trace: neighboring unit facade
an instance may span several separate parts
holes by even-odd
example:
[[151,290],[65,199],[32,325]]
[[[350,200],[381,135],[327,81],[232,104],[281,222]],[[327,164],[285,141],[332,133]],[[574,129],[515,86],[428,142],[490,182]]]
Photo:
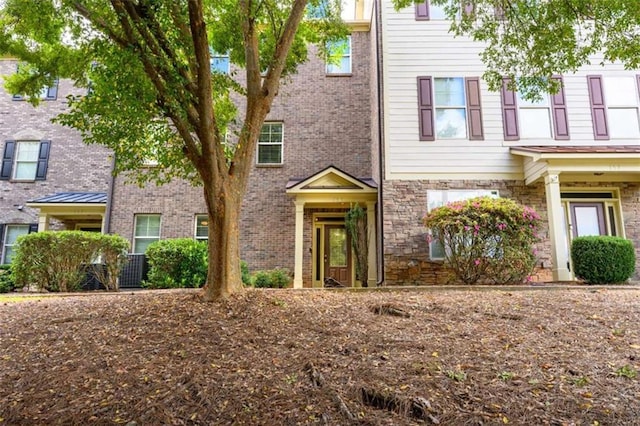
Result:
[[443,248],[427,241],[427,232],[421,220],[429,210],[445,203],[478,195],[508,197],[535,208],[543,218],[542,241],[538,246],[539,260],[534,279],[564,281],[573,279],[569,252],[570,242],[576,236],[597,234],[622,236],[632,240],[640,254],[640,70],[633,72],[616,65],[586,67],[575,74],[562,76],[563,89],[553,96],[545,95],[542,102],[530,103],[504,87],[501,93],[489,92],[481,77],[484,71],[480,58],[481,45],[463,37],[455,38],[449,32],[450,22],[444,20],[442,10],[426,3],[395,11],[390,0],[383,0],[381,10],[384,122],[384,178],[382,182],[384,225],[384,261],[386,282],[396,284],[441,284],[447,282],[448,274],[442,267]]
[[[357,203],[366,210],[371,224],[370,229],[374,230],[377,187],[372,178],[372,152],[371,67],[376,64],[371,55],[373,44],[369,31],[370,21],[352,20],[348,22],[352,30],[347,47],[339,64],[328,64],[311,48],[308,61],[300,66],[297,74],[287,79],[281,87],[263,127],[243,204],[240,231],[241,257],[252,271],[282,267],[292,271],[294,287],[322,287],[325,278],[332,277],[349,286],[356,284],[354,261],[345,228],[344,219],[346,211]],[[179,179],[160,187],[149,183],[143,188],[126,183],[126,176],[115,178],[109,202],[110,220],[109,232],[124,236],[132,242],[132,253],[142,253],[151,242],[161,239],[183,237],[207,239],[207,215],[202,189]],[[375,238],[371,238],[369,283],[376,282]],[[224,73],[229,68],[221,55],[216,60],[216,68]]]
[[[10,263],[16,238],[21,235],[45,229],[79,229],[97,231],[105,231],[106,200],[110,179],[111,160],[108,150],[101,147],[85,145],[76,131],[51,122],[51,119],[67,109],[66,96],[82,94],[70,81],[56,81],[54,86],[43,89],[41,104],[36,108],[19,96],[11,96],[0,83],[0,151],[2,158],[0,179],[0,263]],[[0,77],[16,72],[18,62],[8,59],[0,59]]]

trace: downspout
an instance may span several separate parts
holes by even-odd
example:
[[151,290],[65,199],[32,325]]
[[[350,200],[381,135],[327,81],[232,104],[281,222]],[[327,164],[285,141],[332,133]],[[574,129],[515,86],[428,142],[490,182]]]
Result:
[[105,208],[104,227],[105,229],[103,230],[105,234],[109,234],[110,232],[111,213],[113,200],[113,190],[115,183],[115,177],[114,173],[115,169],[115,152],[112,156],[112,160],[110,170],[110,180],[109,185],[107,191],[107,199]]
[[377,235],[378,279],[375,285],[378,287],[383,285],[385,280],[384,250],[384,222],[383,217],[384,213],[383,202],[384,163],[383,158],[384,153],[383,146],[383,106],[382,93],[383,85],[381,64],[382,60],[381,49],[382,51],[382,31],[381,0],[374,0],[373,4],[374,10],[374,17],[376,24],[375,28],[376,56],[377,112],[378,144],[378,167],[379,179],[377,195],[378,214],[377,217]]

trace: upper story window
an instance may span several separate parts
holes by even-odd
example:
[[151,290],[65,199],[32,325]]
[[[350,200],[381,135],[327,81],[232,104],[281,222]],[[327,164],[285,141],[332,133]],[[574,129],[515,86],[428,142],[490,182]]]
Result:
[[[57,95],[59,80],[55,79],[51,86],[46,86],[41,89],[40,94],[40,100],[57,100]],[[23,95],[19,94],[12,95],[12,99],[17,101],[27,99]],[[19,63],[16,67],[16,71],[19,69],[20,65]]]
[[449,5],[436,5],[428,0],[424,0],[415,4],[415,20],[444,20],[448,19],[446,12],[446,8],[450,5],[458,9],[457,15],[460,16],[461,5],[465,13],[471,13],[474,6],[472,2],[468,0],[450,0]]
[[542,94],[540,100],[527,100],[520,94],[509,89],[509,79],[504,79],[501,93],[504,139],[511,141],[523,139],[546,139],[565,140],[569,139],[568,117],[562,76],[555,76],[554,79],[559,81],[560,85],[559,91],[554,94]]
[[196,215],[195,232],[194,238],[199,241],[208,241],[208,215]]
[[211,71],[220,73],[225,74],[229,74],[230,70],[230,59],[229,54],[221,54],[211,50]]
[[262,165],[280,165],[283,161],[283,123],[271,122],[273,123],[264,123],[261,130],[258,141],[257,164]]
[[436,135],[438,139],[461,139],[466,138],[466,107],[464,85],[464,79],[457,77],[455,78],[434,78],[435,94]]
[[330,58],[327,62],[326,67],[326,74],[351,74],[352,70],[352,57],[351,36],[348,36],[344,39],[336,42],[332,42],[327,45],[327,51]]
[[160,239],[160,226],[161,214],[139,214],[135,216],[135,227],[134,236],[133,253],[140,254],[144,254],[150,244]]
[[15,247],[16,241],[19,236],[28,234],[30,231],[30,225],[4,225],[4,237],[2,241],[2,264],[10,264],[15,253]]
[[50,141],[6,141],[2,159],[2,164],[0,172],[0,180],[31,181],[46,179],[50,146]]
[[632,76],[608,77],[603,78],[605,100],[607,108],[607,113],[610,135],[612,139],[632,138],[636,139],[640,137],[640,124],[638,112],[639,101],[636,77]]
[[320,19],[328,17],[328,7],[327,0],[318,0],[307,4],[306,13],[307,18],[312,19]]
[[532,101],[523,98],[520,93],[517,93],[517,100],[519,108],[520,137],[524,139],[529,138],[551,138],[551,130],[550,103],[548,94],[543,94],[541,100]]
[[478,77],[440,77],[422,76],[417,78],[418,82],[418,98],[420,141],[432,141],[438,139],[457,139],[484,140],[480,96],[480,81]]

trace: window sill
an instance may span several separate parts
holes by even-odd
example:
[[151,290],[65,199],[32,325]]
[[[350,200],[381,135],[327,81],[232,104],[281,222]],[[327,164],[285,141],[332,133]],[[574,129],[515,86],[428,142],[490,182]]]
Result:
[[353,74],[351,73],[326,73],[325,76],[328,77],[352,77]]
[[284,166],[284,164],[283,163],[277,164],[263,164],[258,163],[256,166],[258,168],[280,168]]

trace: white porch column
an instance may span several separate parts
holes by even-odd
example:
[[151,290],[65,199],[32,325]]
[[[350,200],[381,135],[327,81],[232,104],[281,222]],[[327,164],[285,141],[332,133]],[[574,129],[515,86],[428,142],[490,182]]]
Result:
[[568,266],[569,261],[565,231],[562,225],[564,222],[564,214],[561,202],[559,179],[558,174],[547,174],[544,176],[549,232],[549,238],[551,243],[552,259],[553,265],[552,267],[553,279],[557,281],[568,281],[572,279]]
[[295,260],[293,288],[303,288],[303,265],[304,243],[303,233],[304,223],[304,202],[296,200],[295,203]]
[[38,220],[38,232],[48,231],[49,227],[49,218],[48,214],[42,213],[40,213]]
[[376,243],[377,239],[376,234],[375,207],[375,202],[371,201],[366,203],[367,213],[367,221],[368,255],[368,272],[367,283],[369,287],[375,287],[377,280],[377,271],[376,262],[377,256]]

